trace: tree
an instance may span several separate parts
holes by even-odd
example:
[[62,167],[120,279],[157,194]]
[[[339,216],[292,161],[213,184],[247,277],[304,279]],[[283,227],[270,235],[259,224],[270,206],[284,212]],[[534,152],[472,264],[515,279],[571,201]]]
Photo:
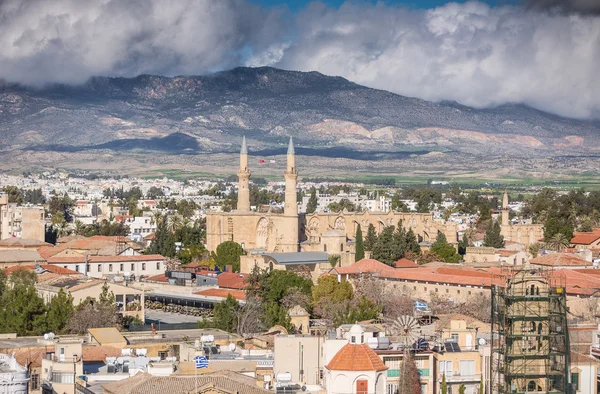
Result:
[[334,324],[336,327],[343,324],[354,324],[360,321],[372,320],[380,317],[382,307],[378,306],[366,297],[363,296],[353,298],[352,303],[346,303],[346,308],[339,313],[334,318]]
[[356,208],[355,204],[350,201],[349,199],[343,198],[338,202],[334,202],[329,204],[328,207],[330,211],[335,212],[340,212],[345,210],[349,212],[353,212],[357,209]]
[[95,328],[114,327],[117,325],[116,300],[113,292],[109,291],[109,286],[106,281],[102,286],[101,293],[97,299],[90,297],[87,298],[77,305],[68,323],[68,329],[70,333],[82,334],[86,333],[89,328]]
[[405,203],[401,200],[400,192],[398,191],[393,195],[391,203],[391,208],[393,211],[397,211],[408,212],[409,210]]
[[239,302],[229,293],[225,300],[214,305],[213,322],[214,327],[231,333],[236,332],[238,325],[237,317],[240,306]]
[[373,251],[374,246],[377,241],[377,234],[375,228],[373,224],[369,224],[364,244],[364,249],[367,251]]
[[372,258],[388,265],[393,266],[396,260],[397,254],[397,249],[394,245],[394,226],[386,226],[380,234],[373,248],[372,254]]
[[541,249],[543,249],[543,244],[539,242],[537,242],[535,243],[530,245],[528,250],[534,259],[535,258],[537,257]]
[[16,186],[4,186],[2,189],[3,193],[8,195],[8,202],[11,203],[22,204],[23,202],[22,191]]
[[442,373],[442,381],[440,386],[441,394],[448,394],[448,389],[446,379],[446,374],[443,370]]
[[33,271],[29,271],[24,269],[18,269],[6,280],[0,302],[0,333],[16,333],[20,336],[35,335],[40,335],[46,332],[46,307],[42,298],[38,295],[35,287],[36,279],[36,275]]
[[561,252],[570,245],[570,239],[566,237],[566,235],[562,233],[556,233],[556,234],[546,242],[546,246],[551,250],[558,252]]
[[176,254],[176,249],[175,240],[173,234],[169,229],[165,218],[162,218],[158,224],[154,239],[150,245],[147,251],[150,254],[159,254],[166,257],[174,257]]
[[394,262],[403,257],[407,250],[407,233],[403,226],[402,220],[399,220],[398,224],[395,231],[393,235],[393,246],[391,258],[392,258]]
[[485,389],[483,379],[483,375],[480,380],[479,388],[478,392],[479,394],[483,394],[485,393]]
[[465,383],[461,383],[459,386],[458,390],[458,394],[465,394],[466,388],[464,384]]
[[421,249],[416,236],[411,227],[406,234],[406,248],[407,252],[411,252],[415,255],[420,255],[421,253]]
[[559,218],[551,218],[546,221],[544,227],[544,242],[549,242],[557,233],[564,234],[565,238],[572,239],[573,235],[573,226],[568,220]]
[[364,252],[364,248],[363,241],[362,232],[360,224],[357,225],[355,240],[355,261],[358,261],[363,259],[365,255]]
[[59,334],[66,331],[68,322],[74,312],[73,297],[69,294],[68,294],[61,288],[56,296],[52,298],[50,302],[47,306],[48,310],[46,318],[46,323],[48,331]]
[[232,265],[234,272],[240,272],[240,258],[244,253],[241,245],[233,241],[226,241],[217,246],[216,253],[214,256],[215,261],[219,267],[223,267],[227,265]]
[[421,392],[419,372],[417,366],[411,353],[406,351],[403,358],[400,369],[400,377],[399,384],[397,392],[399,394],[418,394]]
[[317,193],[315,187],[311,188],[311,194],[309,200],[307,204],[306,212],[309,213],[313,213],[316,211],[318,204],[317,196],[316,193]]
[[469,241],[465,231],[461,240],[458,245],[458,253],[463,256],[466,254],[466,251],[469,246]]
[[447,242],[445,235],[441,232],[438,232],[436,242],[432,245],[430,250],[441,259],[445,262],[450,263],[458,263],[461,259],[461,257],[453,246]]
[[499,249],[504,247],[505,243],[504,238],[501,234],[501,227],[498,221],[494,221],[494,223],[487,228],[483,242],[483,245],[487,247],[493,247]]
[[341,259],[341,256],[337,254],[331,254],[330,256],[329,254],[328,260],[332,268],[335,268],[339,263]]

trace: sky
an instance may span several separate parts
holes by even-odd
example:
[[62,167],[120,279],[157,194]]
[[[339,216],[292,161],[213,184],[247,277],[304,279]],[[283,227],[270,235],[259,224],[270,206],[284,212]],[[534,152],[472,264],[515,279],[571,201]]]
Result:
[[600,80],[597,76],[600,62],[600,0],[499,0],[448,2],[436,0],[341,1],[219,0],[98,0],[91,2],[76,0],[0,0],[0,80],[34,86],[56,83],[81,84],[93,76],[135,76],[140,74],[179,75],[205,74],[238,66],[269,66],[292,70],[313,71],[344,77],[359,84],[432,101],[450,100],[478,108],[514,103],[520,103],[561,116],[585,119],[600,119]]

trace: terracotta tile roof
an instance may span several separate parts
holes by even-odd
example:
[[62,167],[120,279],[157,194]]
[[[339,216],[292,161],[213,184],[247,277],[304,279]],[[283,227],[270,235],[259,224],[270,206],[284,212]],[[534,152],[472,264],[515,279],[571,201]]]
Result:
[[[87,262],[91,263],[106,262],[114,262],[118,263],[123,262],[148,261],[161,261],[165,260],[165,257],[157,254],[151,255],[143,255],[125,256],[121,255],[117,256],[103,256],[93,255],[87,257]],[[49,264],[86,263],[86,256],[80,255],[79,256],[61,257],[48,257],[46,260]]]
[[121,348],[114,347],[110,346],[84,346],[82,358],[83,362],[105,362],[106,357],[119,357],[122,355]]
[[76,276],[83,275],[83,274],[77,271],[71,270],[63,267],[47,264],[43,264],[45,265],[40,265],[40,267],[52,273],[62,275],[78,275]]
[[600,228],[596,228],[589,232],[576,232],[571,240],[571,244],[583,245],[587,245],[591,244],[600,238]]
[[246,298],[246,294],[244,291],[231,289],[218,289],[212,288],[214,289],[208,289],[192,293],[195,294],[210,297],[219,297],[224,299],[228,297],[230,293],[235,299],[239,300],[243,300]]
[[338,352],[325,367],[329,370],[342,371],[382,371],[388,369],[376,353],[366,344],[352,344],[348,343],[338,351]]
[[12,266],[5,269],[4,272],[7,276],[9,276],[16,271],[21,270],[31,271],[35,270],[35,266],[31,265],[15,265],[17,266]]
[[103,386],[104,391],[109,394],[136,394],[159,393],[190,393],[195,392],[195,386],[201,392],[212,387],[220,392],[221,391],[228,393],[259,394],[267,394],[272,392],[256,386],[256,379],[225,370],[217,372],[194,375],[175,375],[167,377],[152,376],[146,373],[139,373],[135,376],[121,381],[105,384]]
[[246,281],[248,277],[248,274],[235,273],[231,272],[223,272],[217,276],[218,284],[219,288],[234,289],[244,289],[247,285]]
[[395,268],[414,268],[419,267],[419,265],[413,261],[405,258],[401,258],[395,262]]
[[169,282],[169,281],[165,274],[161,274],[153,276],[147,278],[146,281],[151,282],[160,282],[165,283]]
[[335,272],[339,274],[349,274],[372,273],[380,273],[384,271],[394,271],[394,267],[385,264],[374,259],[362,259],[349,266],[343,267],[337,267],[333,268],[330,272]]
[[13,350],[15,353],[15,358],[19,364],[25,366],[26,360],[30,365],[32,367],[41,367],[42,361],[46,356],[46,352],[54,352],[54,346],[44,346],[42,347],[32,347],[26,348],[16,349],[9,351],[9,355]]
[[589,262],[575,254],[561,253],[549,253],[551,254],[542,255],[530,260],[530,264],[535,265],[551,266],[555,267],[576,266],[585,267],[589,267],[593,266],[592,262]]
[[152,233],[144,237],[144,240],[154,240],[155,238],[155,233]]
[[[401,280],[434,283],[441,283],[457,285],[465,285],[490,287],[492,283],[492,271],[484,272],[469,268],[460,269],[456,269],[441,267],[436,268],[425,268],[399,269],[392,271],[386,271],[379,274],[379,277]],[[500,283],[499,277],[497,282]]]
[[155,205],[157,204],[155,200],[144,200],[144,203],[147,205]]

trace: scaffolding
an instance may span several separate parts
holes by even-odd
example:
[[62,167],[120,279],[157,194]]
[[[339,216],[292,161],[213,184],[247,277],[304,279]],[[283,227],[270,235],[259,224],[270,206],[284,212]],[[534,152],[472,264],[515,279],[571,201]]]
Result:
[[567,308],[564,276],[556,275],[552,270],[524,268],[503,270],[500,274],[494,277],[492,289],[492,349],[490,394],[516,394],[525,393],[570,394],[569,373],[569,360],[570,352],[567,319]]

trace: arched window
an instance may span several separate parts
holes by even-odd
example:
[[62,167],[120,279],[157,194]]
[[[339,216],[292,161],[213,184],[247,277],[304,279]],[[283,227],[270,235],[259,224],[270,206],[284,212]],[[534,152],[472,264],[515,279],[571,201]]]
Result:
[[340,245],[340,252],[343,252],[344,248],[344,244],[342,242]]
[[536,381],[531,381],[528,383],[527,390],[530,391],[536,391],[537,386],[535,382]]
[[323,245],[324,251],[325,252],[327,252],[327,245],[325,244]]

